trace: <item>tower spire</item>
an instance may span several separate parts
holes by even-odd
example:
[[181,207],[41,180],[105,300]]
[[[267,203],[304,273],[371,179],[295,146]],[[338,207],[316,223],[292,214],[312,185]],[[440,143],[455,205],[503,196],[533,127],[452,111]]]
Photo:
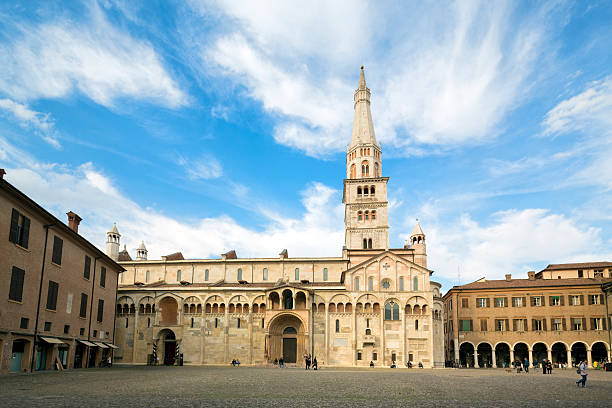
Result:
[[354,94],[354,120],[350,148],[362,144],[367,144],[376,145],[376,141],[372,117],[370,109],[370,91],[366,84],[364,71],[364,67],[361,65],[359,84]]

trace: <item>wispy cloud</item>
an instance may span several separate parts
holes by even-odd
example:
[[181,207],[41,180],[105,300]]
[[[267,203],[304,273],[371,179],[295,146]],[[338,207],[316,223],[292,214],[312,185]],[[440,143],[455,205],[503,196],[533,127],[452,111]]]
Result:
[[221,177],[223,173],[221,163],[213,156],[207,154],[195,159],[188,159],[181,156],[178,160],[178,164],[183,167],[189,179],[196,180],[212,179]]
[[11,40],[0,44],[0,58],[3,62],[3,67],[0,71],[0,91],[17,100],[30,100],[42,98],[62,98],[70,96],[78,91],[100,104],[112,108],[118,99],[134,98],[173,108],[187,104],[188,97],[168,72],[158,54],[146,40],[137,39],[110,23],[95,1],[89,8],[89,18],[79,23],[60,17],[56,20],[39,23],[16,21],[11,24],[5,19],[6,29],[12,31]]
[[57,149],[61,148],[54,126],[55,124],[51,114],[38,112],[29,108],[26,104],[22,104],[9,99],[0,99],[0,108],[11,115],[15,119],[25,128],[33,128],[40,137]]

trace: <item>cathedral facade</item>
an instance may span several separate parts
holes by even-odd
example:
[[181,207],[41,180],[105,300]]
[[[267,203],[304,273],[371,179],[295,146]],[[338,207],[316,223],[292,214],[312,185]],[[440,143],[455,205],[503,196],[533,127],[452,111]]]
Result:
[[235,358],[244,364],[268,364],[282,357],[286,363],[303,363],[305,355],[310,354],[323,366],[390,366],[394,361],[399,366],[422,363],[424,367],[444,367],[441,284],[429,280],[432,273],[427,267],[426,237],[418,223],[404,248],[389,248],[387,177],[383,177],[381,144],[377,145],[370,107],[370,91],[367,87],[362,66],[358,88],[354,95],[354,121],[351,139],[347,150],[343,197],[345,208],[345,242],[341,257],[317,258],[291,258],[285,249],[275,258],[239,258],[234,250],[221,255],[220,259],[186,259],[179,253],[149,261],[144,243],[139,246],[134,261],[125,249],[120,252],[120,235],[116,226],[108,233],[107,254],[127,270],[120,277],[116,308],[115,360],[119,363],[144,364],[173,364],[181,353],[185,364],[227,364]]

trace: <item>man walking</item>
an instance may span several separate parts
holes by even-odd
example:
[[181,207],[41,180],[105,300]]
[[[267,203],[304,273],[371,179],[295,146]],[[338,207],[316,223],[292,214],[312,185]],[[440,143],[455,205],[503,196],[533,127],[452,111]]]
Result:
[[586,360],[583,360],[580,364],[578,370],[579,374],[581,375],[581,379],[580,380],[576,382],[577,387],[579,387],[580,383],[582,383],[582,387],[584,388],[586,384],[587,376],[587,364]]
[[524,359],[524,365],[523,363],[524,367],[525,373],[528,373],[529,371],[529,362],[527,358]]

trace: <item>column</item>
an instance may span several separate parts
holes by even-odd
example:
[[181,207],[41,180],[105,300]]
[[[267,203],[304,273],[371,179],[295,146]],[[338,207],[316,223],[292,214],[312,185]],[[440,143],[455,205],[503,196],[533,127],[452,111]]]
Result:
[[492,366],[493,368],[497,368],[496,358],[496,354],[494,346],[492,349]]
[[230,326],[229,317],[229,304],[224,300],[225,309],[224,318],[224,364],[228,362],[229,360],[229,324]]
[[592,367],[592,355],[591,350],[589,347],[587,350],[587,361],[588,367]]
[[381,309],[379,305],[380,321],[380,333],[381,331],[380,337],[381,341],[380,342],[380,347],[381,363],[384,368],[385,364],[385,340],[384,319],[384,302]]
[[[133,339],[132,352],[132,364],[136,364],[136,348],[138,340],[137,332],[139,316],[139,308],[138,306],[135,310],[134,321]],[[158,352],[159,354],[159,349]]]
[[456,338],[452,340],[455,344],[455,361],[458,362],[459,362],[460,357],[459,350],[459,343],[457,339]]
[[512,366],[512,363],[515,361],[514,356],[514,352],[513,348],[510,348],[510,366]]
[[326,303],[325,308],[325,364],[329,365],[329,347],[330,349],[329,340],[329,303]]
[[252,305],[250,305],[249,310],[248,318],[249,330],[249,364],[253,365],[253,324],[252,309]]
[[201,339],[200,345],[201,351],[200,355],[201,357],[201,364],[204,364],[206,360],[205,359],[205,346],[206,324],[206,320],[205,316],[206,310],[206,304],[205,302],[202,306],[201,321],[200,333]]
[[479,365],[478,360],[478,356],[477,347],[474,347],[474,368],[480,368]]
[[[401,321],[400,325],[401,329],[401,346],[403,361],[404,362],[408,361],[406,351],[406,333],[405,328],[406,322],[405,311],[405,307],[402,309],[400,306],[400,313]],[[398,356],[398,365],[401,364],[401,360]]]
[[[547,359],[552,362],[552,349],[549,347],[547,351]],[[568,353],[568,359],[570,356],[569,351]],[[572,359],[568,360],[568,361],[572,361],[570,360]]]
[[[358,346],[357,339],[358,338],[357,333],[357,326],[356,307],[356,303],[353,301],[356,299],[351,299],[353,300],[352,304],[353,304],[352,312],[353,328],[353,365],[356,366],[357,364],[357,350]],[[364,358],[364,356],[362,353],[362,358]]]

